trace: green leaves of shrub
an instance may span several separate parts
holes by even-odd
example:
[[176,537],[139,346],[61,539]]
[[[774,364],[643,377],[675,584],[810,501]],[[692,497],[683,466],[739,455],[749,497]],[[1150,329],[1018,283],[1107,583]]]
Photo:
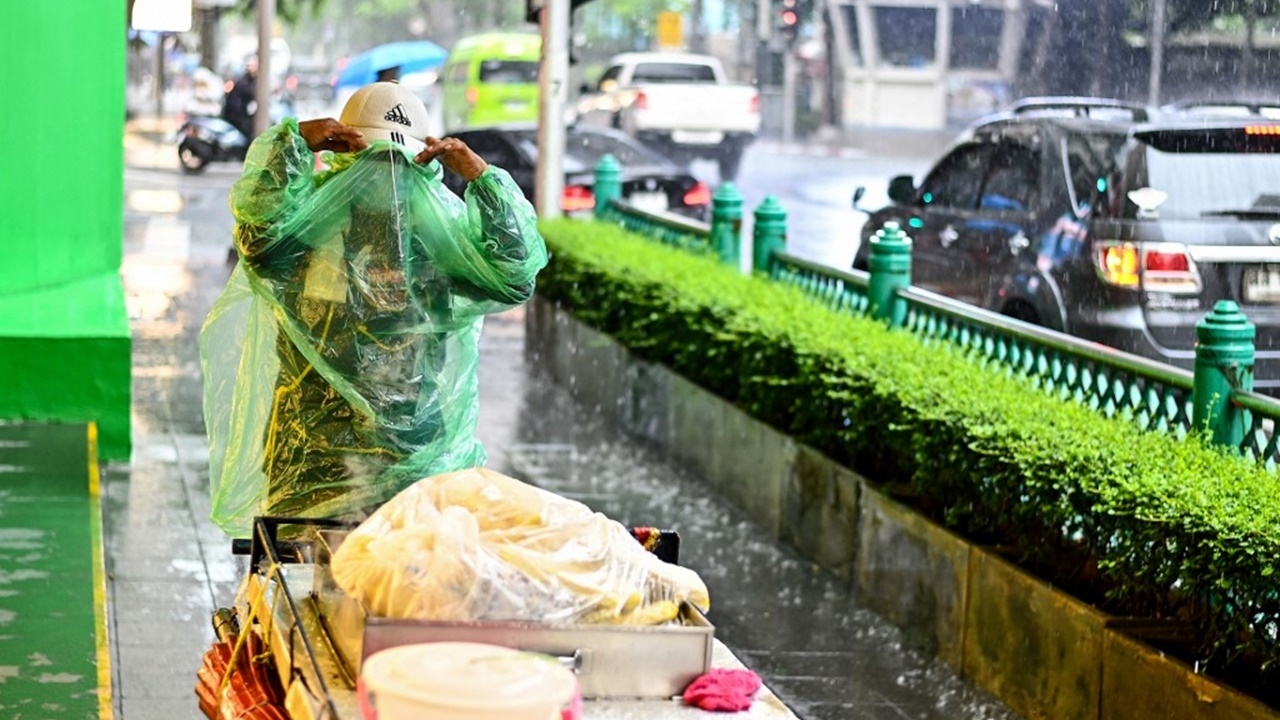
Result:
[[906,331],[892,331],[867,318],[835,313],[796,290],[759,276],[747,278],[710,258],[672,249],[603,223],[562,220],[541,226],[553,256],[537,290],[650,361],[662,363],[798,440],[815,447],[879,483],[907,489],[920,510],[974,540],[1009,547],[1019,563],[1114,613],[1189,620],[1199,632],[1198,658],[1220,668],[1245,657],[1253,668],[1280,662],[1280,595],[1272,573],[1280,551],[1280,484],[1268,471],[1194,437],[1181,441],[1046,395],[1026,382],[985,369],[961,349],[924,341]]

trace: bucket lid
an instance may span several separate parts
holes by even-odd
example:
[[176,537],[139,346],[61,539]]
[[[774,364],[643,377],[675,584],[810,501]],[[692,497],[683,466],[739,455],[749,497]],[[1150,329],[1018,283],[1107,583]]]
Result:
[[577,690],[577,678],[571,671],[549,656],[481,643],[440,642],[403,645],[379,651],[364,660],[360,676],[374,693],[387,693],[429,705],[473,709],[532,707],[555,707],[569,702]]

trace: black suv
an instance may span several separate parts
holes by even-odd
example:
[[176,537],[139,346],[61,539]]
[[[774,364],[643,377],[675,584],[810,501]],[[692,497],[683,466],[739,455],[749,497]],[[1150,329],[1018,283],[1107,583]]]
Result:
[[1039,98],[1025,100],[966,129],[916,188],[911,175],[892,179],[888,191],[893,204],[869,215],[853,267],[866,270],[869,237],[887,221],[897,221],[913,240],[913,284],[950,297],[1143,356],[1191,368],[1196,325],[1220,298],[1235,300],[1258,329],[1255,388],[1275,394],[1280,385],[1280,124],[1245,108],[1189,104],[1155,109],[1102,98]]

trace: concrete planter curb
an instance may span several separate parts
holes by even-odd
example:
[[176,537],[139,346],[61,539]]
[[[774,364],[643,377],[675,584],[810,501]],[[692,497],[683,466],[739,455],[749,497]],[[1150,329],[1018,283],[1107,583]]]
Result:
[[579,322],[550,301],[536,297],[527,314],[526,350],[579,400],[625,430],[650,441],[699,472],[747,511],[764,530],[831,572],[854,579],[867,606],[904,630],[909,637],[1026,717],[1069,720],[1280,720],[1280,712],[1205,676],[1131,635],[1133,627],[1152,623],[1113,618],[1034,577],[989,550],[969,543],[889,498],[861,476],[753,418],[731,404],[660,365],[640,360],[611,338]]
[[873,610],[905,631],[910,639],[924,650],[932,652],[958,670],[962,669],[969,582],[971,546],[961,538],[937,526],[876,490],[863,487],[860,520],[856,577],[861,599]]
[[988,551],[974,548],[970,560],[969,591],[964,634],[964,650],[961,672],[1025,717],[1061,720],[1088,720],[1097,718],[1101,692],[1103,645],[1108,616],[1039,580]]
[[1171,718],[1182,720],[1276,720],[1280,713],[1248,696],[1194,672],[1191,667],[1118,630],[1108,630],[1105,636],[1102,683],[1102,702],[1099,715],[1100,720],[1165,720]]

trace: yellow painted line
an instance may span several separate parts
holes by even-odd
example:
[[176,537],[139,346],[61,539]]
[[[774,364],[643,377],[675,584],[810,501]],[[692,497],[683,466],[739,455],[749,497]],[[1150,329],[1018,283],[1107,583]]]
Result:
[[101,489],[98,459],[98,434],[96,423],[90,422],[87,427],[88,437],[88,455],[90,518],[92,543],[95,620],[95,642],[99,705],[99,720],[112,720],[114,716],[112,697],[112,678],[110,658],[109,629],[107,621],[107,602],[102,517],[100,493]]

